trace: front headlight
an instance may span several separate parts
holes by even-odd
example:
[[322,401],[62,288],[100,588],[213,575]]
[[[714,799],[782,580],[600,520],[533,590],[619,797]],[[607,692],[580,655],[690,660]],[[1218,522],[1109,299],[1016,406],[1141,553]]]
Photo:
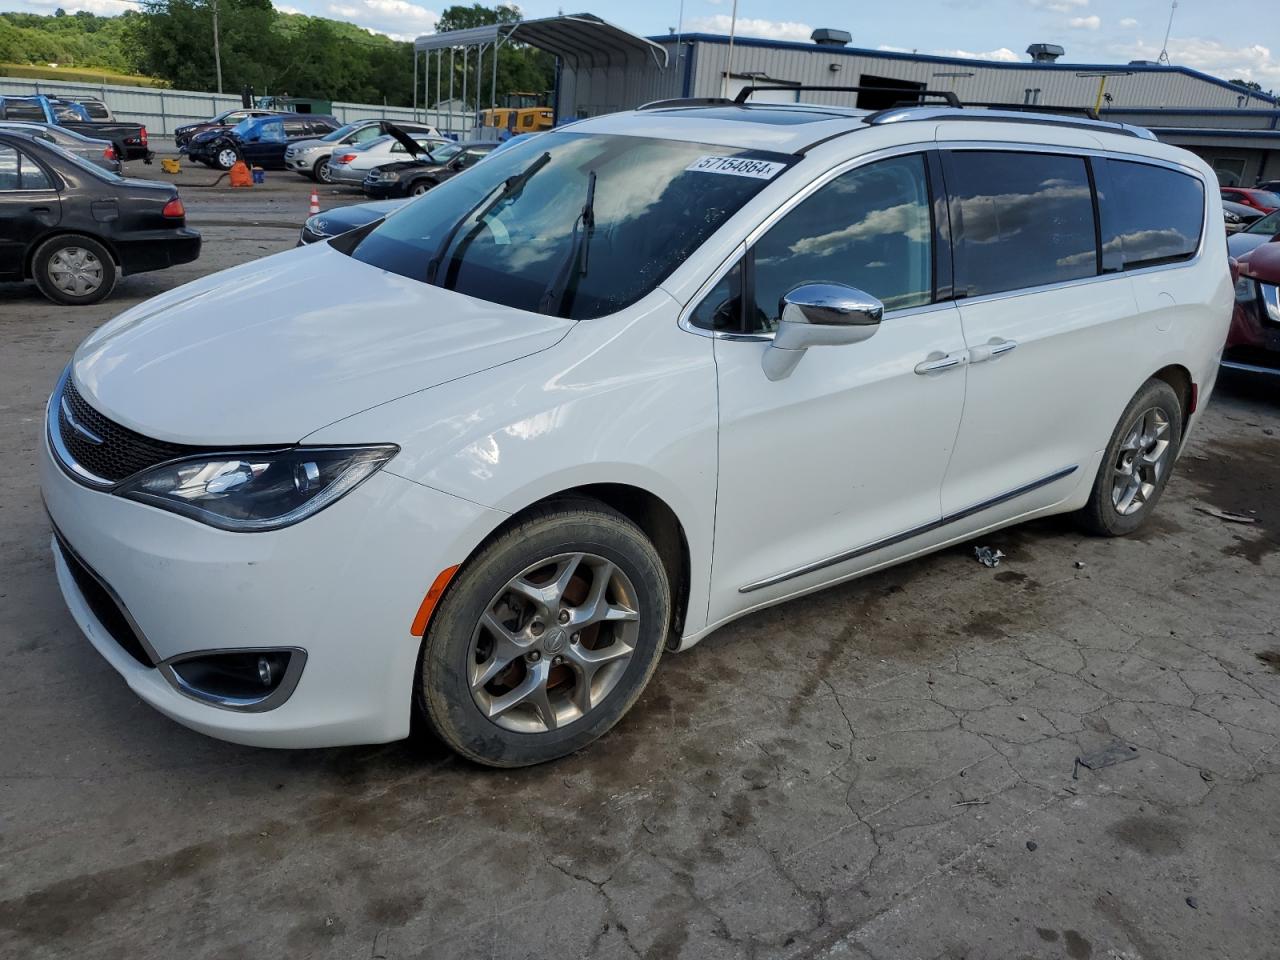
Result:
[[331,505],[377,471],[399,451],[394,444],[359,447],[304,447],[275,451],[246,451],[201,455],[160,465],[126,482],[115,491],[118,495],[177,513],[224,530],[242,532],[274,530],[296,523]]
[[321,215],[317,214],[309,217],[304,222],[304,230],[316,236],[324,237],[328,235],[326,230],[318,225]]
[[399,180],[400,174],[394,171],[374,171],[369,175],[369,179],[376,180],[380,180],[390,182],[394,182]]
[[1225,222],[1234,224],[1242,222],[1240,216],[1228,211],[1224,211],[1224,216]]

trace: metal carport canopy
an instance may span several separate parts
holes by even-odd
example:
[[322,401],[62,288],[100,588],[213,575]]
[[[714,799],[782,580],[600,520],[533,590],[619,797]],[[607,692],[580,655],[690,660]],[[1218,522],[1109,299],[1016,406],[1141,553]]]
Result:
[[650,56],[658,67],[665,67],[669,59],[664,47],[628,32],[593,15],[584,13],[487,26],[420,36],[415,39],[415,51],[420,52],[505,42],[512,39],[547,51],[571,63],[576,69],[584,65],[591,67],[610,66],[616,62],[625,62],[631,58]]

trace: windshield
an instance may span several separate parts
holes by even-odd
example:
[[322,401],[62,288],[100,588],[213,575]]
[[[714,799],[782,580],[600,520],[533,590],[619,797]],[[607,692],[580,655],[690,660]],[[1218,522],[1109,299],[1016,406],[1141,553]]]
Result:
[[1277,210],[1261,218],[1248,227],[1245,232],[1252,234],[1258,234],[1273,235],[1280,232],[1280,210]]
[[347,124],[319,139],[326,142],[334,142],[339,141],[356,130],[357,124]]
[[430,148],[426,151],[426,158],[430,161],[438,164],[442,164],[462,150],[462,146],[453,142],[446,142]]
[[1264,206],[1280,208],[1280,195],[1266,191],[1256,190],[1250,195],[1255,204],[1260,204]]
[[649,293],[714,232],[796,158],[735,148],[627,136],[566,133],[546,133],[444,182],[363,237],[350,253],[354,258],[411,279],[435,283],[476,298],[523,310],[585,320],[620,310]]
[[238,122],[235,126],[231,128],[231,132],[243,137],[251,130],[257,118],[249,117]]

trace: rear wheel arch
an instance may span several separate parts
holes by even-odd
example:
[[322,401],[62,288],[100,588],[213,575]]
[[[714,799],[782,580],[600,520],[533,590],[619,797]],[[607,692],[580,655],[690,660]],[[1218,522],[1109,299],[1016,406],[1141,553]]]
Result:
[[24,255],[23,273],[24,279],[32,279],[34,275],[33,266],[36,252],[49,240],[62,236],[82,236],[95,241],[100,244],[108,251],[117,270],[121,270],[122,266],[119,253],[110,240],[101,235],[83,230],[65,228],[61,229],[55,228],[37,238],[30,243]]
[[1170,364],[1152,374],[1152,378],[1164,381],[1172,388],[1179,399],[1182,421],[1184,426],[1193,412],[1193,381],[1190,371],[1185,367],[1179,364]]

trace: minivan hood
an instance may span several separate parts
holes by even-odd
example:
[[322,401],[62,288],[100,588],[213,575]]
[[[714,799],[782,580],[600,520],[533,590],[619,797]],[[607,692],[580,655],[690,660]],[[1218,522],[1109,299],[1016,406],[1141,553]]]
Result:
[[[73,377],[84,398],[104,415],[148,437],[185,444],[229,446],[291,444],[326,425],[370,407],[546,349],[564,337],[574,321],[518,311],[411,280],[352,259],[322,242],[250,263],[180,287],[128,310],[84,340],[73,360]],[[370,437],[370,442],[395,441],[393,437]]]

